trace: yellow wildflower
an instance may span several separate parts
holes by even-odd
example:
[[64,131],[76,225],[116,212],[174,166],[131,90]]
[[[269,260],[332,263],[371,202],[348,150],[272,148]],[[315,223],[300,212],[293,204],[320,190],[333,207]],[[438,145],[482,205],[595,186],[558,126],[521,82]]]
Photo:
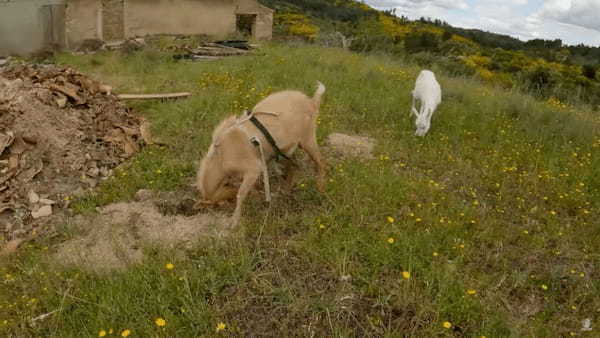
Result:
[[543,290],[547,290],[548,288],[548,286],[544,284],[542,284],[541,287]]
[[155,324],[160,327],[162,327],[166,325],[166,320],[162,318],[161,319],[160,317],[155,319]]
[[222,322],[218,323],[218,324],[216,328],[216,332],[218,332],[226,329],[226,324]]
[[451,323],[447,321],[446,320],[443,324],[443,327],[449,329],[452,327],[452,323]]
[[128,329],[125,329],[125,330],[121,332],[121,336],[124,337],[128,337],[131,333],[132,332]]
[[103,337],[106,336],[107,332],[104,330],[100,330],[98,334],[99,337]]
[[389,223],[393,223],[394,222],[394,218],[390,216],[389,217],[388,215],[387,220]]
[[475,295],[477,292],[477,291],[473,289],[469,289],[468,291],[467,289],[467,294],[471,295]]
[[409,279],[410,277],[410,272],[406,271],[404,271],[403,270],[402,275],[404,279]]
[[389,244],[393,244],[395,241],[395,239],[391,237],[387,239],[387,241]]
[[170,270],[174,269],[174,265],[171,263],[167,263],[165,266],[166,269]]

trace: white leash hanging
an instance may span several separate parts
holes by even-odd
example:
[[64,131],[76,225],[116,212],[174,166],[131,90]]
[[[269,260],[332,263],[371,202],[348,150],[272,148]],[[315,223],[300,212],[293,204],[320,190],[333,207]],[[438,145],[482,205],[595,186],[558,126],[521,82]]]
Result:
[[250,142],[259,148],[263,168],[262,169],[264,187],[265,193],[265,197],[266,201],[270,203],[271,199],[270,188],[268,173],[266,160],[261,142],[260,141],[257,137],[254,136],[250,138]]

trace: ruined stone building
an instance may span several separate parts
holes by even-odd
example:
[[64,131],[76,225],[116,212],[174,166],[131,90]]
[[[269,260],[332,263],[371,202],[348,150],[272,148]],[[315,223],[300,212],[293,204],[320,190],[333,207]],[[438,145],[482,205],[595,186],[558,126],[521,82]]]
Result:
[[255,0],[0,0],[0,54],[29,53],[51,46],[75,49],[86,39],[98,39],[106,41],[122,40],[127,38],[157,34],[205,34],[219,39],[236,32],[246,33],[256,39],[270,39],[272,34],[273,10],[261,5]]

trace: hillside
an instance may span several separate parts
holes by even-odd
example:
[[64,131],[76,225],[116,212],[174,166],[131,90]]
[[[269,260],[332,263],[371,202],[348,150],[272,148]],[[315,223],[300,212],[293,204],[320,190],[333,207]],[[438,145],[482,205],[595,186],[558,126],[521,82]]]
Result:
[[528,92],[543,98],[571,103],[591,103],[596,110],[600,109],[600,48],[581,45],[573,46],[564,45],[561,40],[546,40],[536,39],[526,42],[507,36],[474,29],[456,28],[436,19],[409,20],[398,13],[377,11],[362,3],[352,0],[329,1],[325,0],[292,0],[280,1],[262,0],[263,3],[277,10],[275,17],[276,35],[285,39],[296,37],[324,45],[340,45],[339,38],[334,32],[341,32],[350,42],[350,49],[357,51],[379,51],[414,60],[424,67],[436,67],[451,74],[475,76],[489,83],[508,88],[514,88]]
[[[595,331],[600,305],[600,276],[598,270],[600,239],[598,220],[600,204],[600,120],[588,107],[540,101],[516,91],[499,89],[471,78],[438,75],[445,95],[426,138],[414,137],[414,122],[409,118],[410,92],[420,66],[388,55],[363,55],[335,48],[274,43],[263,47],[260,54],[208,62],[174,61],[172,53],[153,49],[125,54],[106,52],[93,55],[57,55],[57,63],[71,66],[115,87],[116,92],[190,91],[190,99],[175,101],[145,101],[131,106],[151,122],[154,137],[167,145],[148,145],[91,194],[75,198],[71,207],[76,216],[59,225],[53,235],[32,241],[16,256],[0,261],[0,336],[192,336],[416,336],[420,337],[593,336],[593,332],[581,331],[583,319],[590,318]],[[223,117],[250,107],[274,91],[293,87],[312,94],[317,79],[327,86],[319,118],[318,139],[328,163],[328,180],[324,194],[317,192],[312,166],[305,166],[291,193],[279,192],[280,185],[274,180],[275,197],[269,206],[260,192],[250,194],[240,227],[230,233],[217,226],[224,233],[168,249],[153,243],[134,248],[128,241],[139,241],[145,209],[135,209],[138,189],[166,192],[182,201],[191,188],[197,163],[208,147],[212,130]],[[57,252],[74,241],[101,230],[111,229],[102,240],[124,255],[135,248],[141,260],[131,266],[123,257],[102,266],[104,272],[96,274],[97,265],[72,266]],[[324,141],[331,132],[367,136],[377,142],[372,159],[335,155]],[[165,229],[185,215],[160,203],[162,215],[151,214]],[[117,201],[139,213],[126,218],[95,209]],[[209,215],[231,215],[231,205],[205,212]],[[89,253],[98,244],[90,241],[71,255]],[[297,161],[304,163],[301,150]]]

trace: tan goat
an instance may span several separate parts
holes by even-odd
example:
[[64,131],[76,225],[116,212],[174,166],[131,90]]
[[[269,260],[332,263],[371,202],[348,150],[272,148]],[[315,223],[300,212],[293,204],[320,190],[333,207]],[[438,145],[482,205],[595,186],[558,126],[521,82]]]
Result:
[[[243,201],[263,171],[266,162],[277,154],[261,132],[246,116],[230,116],[220,123],[214,131],[212,137],[212,143],[201,162],[197,176],[197,187],[202,195],[198,204],[213,204],[230,199],[237,195],[236,207],[233,216],[232,223],[233,227],[239,223]],[[320,105],[321,97],[325,91],[325,86],[318,81],[318,87],[312,98],[299,91],[286,90],[271,94],[256,105],[251,112],[267,129],[283,153],[290,157],[299,146],[312,158],[317,170],[317,184],[320,191],[324,190],[325,169],[316,140],[316,122]],[[255,137],[261,145],[257,146],[250,141]],[[241,179],[239,190],[234,182]],[[292,165],[288,163],[286,167],[290,172]],[[260,146],[262,147],[264,160],[261,156]]]

